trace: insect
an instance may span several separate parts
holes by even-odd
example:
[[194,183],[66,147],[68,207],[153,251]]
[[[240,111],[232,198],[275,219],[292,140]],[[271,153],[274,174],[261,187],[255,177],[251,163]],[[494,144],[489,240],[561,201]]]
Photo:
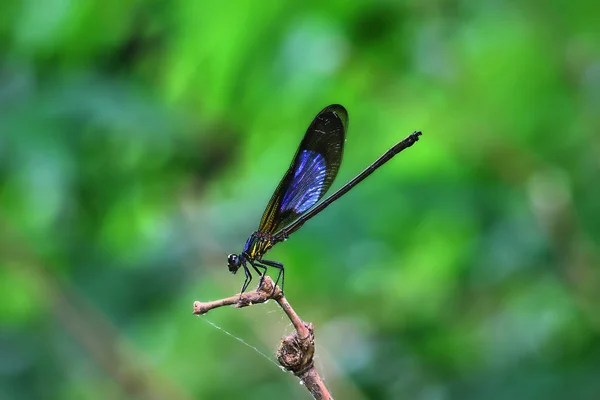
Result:
[[348,123],[348,113],[342,105],[333,104],[320,111],[309,126],[289,167],[272,196],[264,212],[258,228],[248,239],[241,253],[228,255],[228,267],[230,272],[234,274],[241,268],[245,271],[245,280],[240,293],[246,290],[252,279],[252,275],[248,263],[263,280],[268,266],[279,270],[275,285],[281,280],[282,293],[285,279],[284,267],[282,263],[263,259],[264,254],[276,244],[285,240],[305,223],[347,192],[400,152],[417,142],[422,132],[416,131],[395,145],[358,175],[322,202],[317,204],[331,186],[338,172],[341,162]]

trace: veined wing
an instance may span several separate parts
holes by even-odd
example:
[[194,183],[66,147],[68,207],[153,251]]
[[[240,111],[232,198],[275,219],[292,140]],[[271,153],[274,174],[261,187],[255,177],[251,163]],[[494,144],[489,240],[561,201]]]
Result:
[[340,167],[348,121],[348,113],[342,105],[330,105],[324,109],[314,118],[301,142],[289,168],[279,184],[267,206],[261,220],[258,231],[266,233],[276,233],[290,224],[315,205],[325,194],[335,179]]

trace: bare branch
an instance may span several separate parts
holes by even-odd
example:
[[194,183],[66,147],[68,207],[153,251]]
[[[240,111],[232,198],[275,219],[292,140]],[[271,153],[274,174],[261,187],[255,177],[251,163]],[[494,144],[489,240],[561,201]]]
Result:
[[267,275],[257,289],[246,293],[208,302],[195,301],[193,313],[197,315],[205,314],[212,310],[220,307],[233,305],[237,308],[242,308],[254,304],[264,303],[270,299],[275,300],[291,321],[295,329],[294,333],[282,338],[276,353],[279,363],[287,370],[295,374],[315,399],[324,400],[333,399],[314,366],[313,358],[315,349],[314,341],[313,324],[302,321],[278,287],[274,287],[274,282]]

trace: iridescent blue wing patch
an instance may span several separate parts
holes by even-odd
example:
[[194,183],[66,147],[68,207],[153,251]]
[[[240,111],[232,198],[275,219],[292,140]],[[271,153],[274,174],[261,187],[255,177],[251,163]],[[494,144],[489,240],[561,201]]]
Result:
[[288,170],[279,184],[267,206],[257,231],[267,233],[276,233],[290,224],[311,208],[324,196],[336,177],[340,167],[348,121],[347,111],[340,105],[332,105],[321,111],[312,122],[305,135]]
[[293,178],[289,184],[281,202],[279,212],[291,211],[300,214],[311,208],[322,196],[326,175],[326,163],[323,155],[309,150],[302,150],[298,159],[299,163],[295,166]]

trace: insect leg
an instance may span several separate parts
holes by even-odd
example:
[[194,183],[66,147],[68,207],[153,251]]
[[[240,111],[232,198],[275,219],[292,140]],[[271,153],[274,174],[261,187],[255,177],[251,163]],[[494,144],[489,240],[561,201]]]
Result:
[[245,271],[245,277],[246,277],[240,293],[240,296],[245,291],[252,280],[252,275],[249,270],[246,264],[247,263],[243,263],[244,273]]
[[267,266],[275,268],[279,270],[279,272],[277,278],[275,282],[275,287],[278,284],[280,277],[282,282],[281,287],[281,291],[283,296],[284,288],[284,279],[285,275],[284,270],[284,265],[278,262],[266,260],[261,260],[261,263]]
[[[256,272],[260,275],[259,288],[262,283],[267,269],[267,267],[263,265],[262,265],[257,261],[256,260],[248,259],[248,261]],[[262,267],[262,272],[258,269]]]

